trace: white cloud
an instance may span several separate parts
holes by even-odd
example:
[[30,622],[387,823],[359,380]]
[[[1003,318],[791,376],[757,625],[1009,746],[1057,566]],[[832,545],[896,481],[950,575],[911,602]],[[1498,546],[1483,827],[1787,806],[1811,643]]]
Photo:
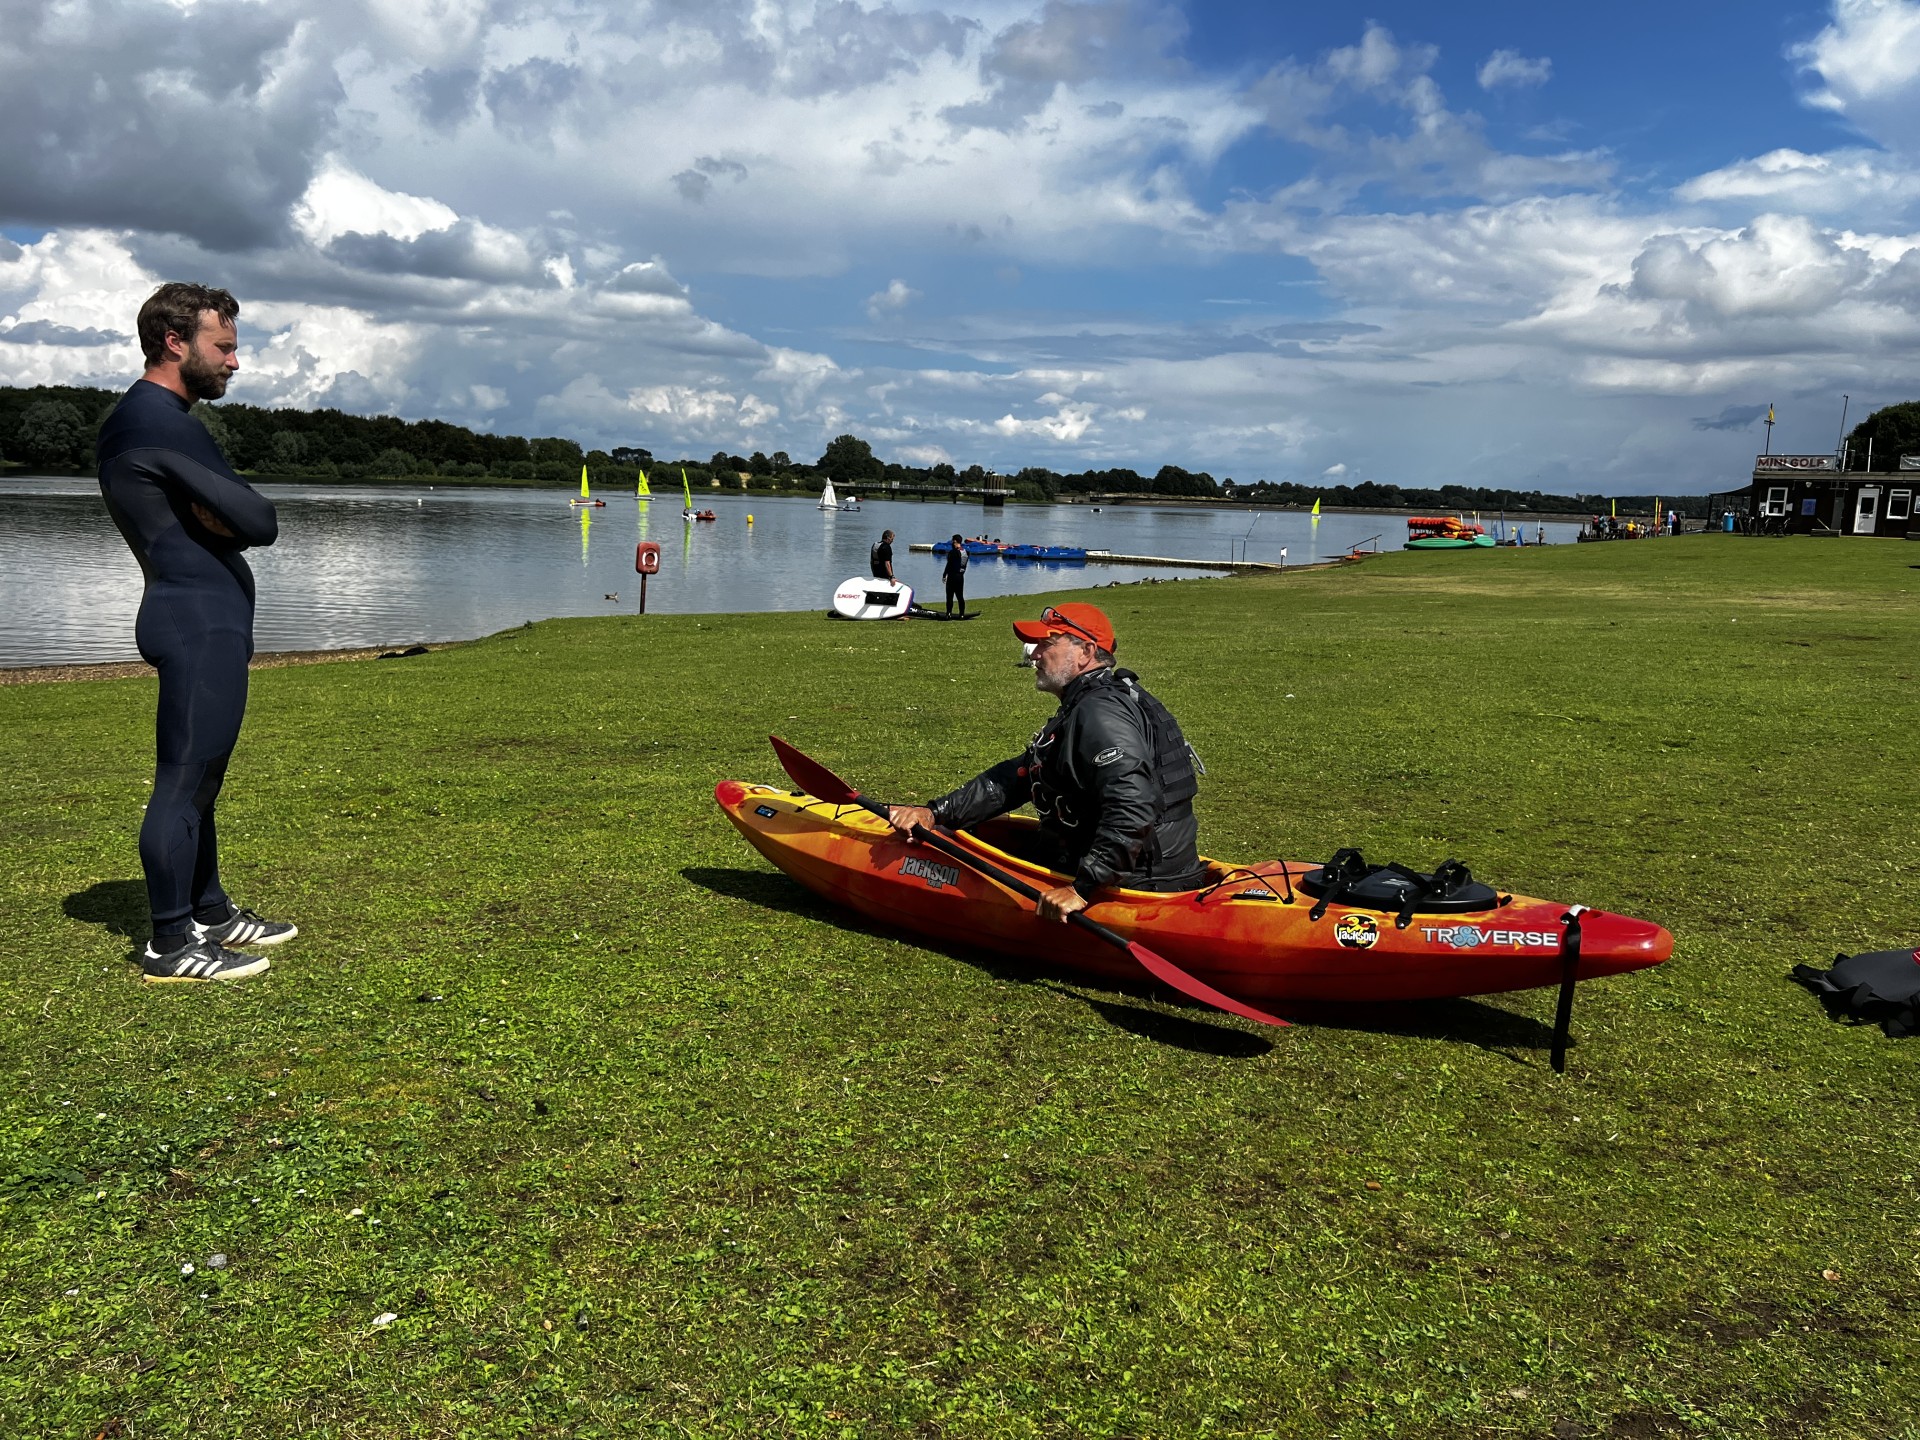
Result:
[[1079,442],[1092,429],[1095,406],[1084,404],[1063,404],[1053,414],[1027,419],[1020,419],[1009,413],[994,421],[992,428],[1003,437],[1045,439],[1062,443]]
[[867,312],[870,318],[877,320],[891,314],[897,314],[902,311],[913,301],[921,297],[921,292],[908,286],[904,281],[897,278],[892,280],[884,289],[869,296],[866,303]]
[[896,446],[892,452],[899,463],[930,467],[939,464],[953,464],[953,454],[943,446],[929,444]]
[[1787,206],[1823,214],[1858,211],[1882,216],[1920,197],[1920,172],[1881,152],[1848,148],[1815,155],[1784,147],[1699,175],[1676,187],[1675,195],[1683,201],[1742,204],[1757,202],[1772,207]]
[[1910,0],[1832,0],[1832,21],[1811,39],[1788,52],[1819,80],[1819,87],[1809,97],[1810,103],[1842,113],[1867,134],[1892,149],[1911,153],[1920,143],[1920,5]]
[[345,234],[383,235],[410,242],[429,232],[447,229],[459,219],[457,213],[437,200],[384,189],[335,157],[328,158],[291,211],[294,227],[312,244],[323,247]]
[[[1481,116],[1451,109],[1430,72],[1438,57],[1436,46],[1400,43],[1385,27],[1369,23],[1358,45],[1331,51],[1312,66],[1284,61],[1250,89],[1249,96],[1262,103],[1269,128],[1327,157],[1320,170],[1277,193],[1272,202],[1283,209],[1343,209],[1369,185],[1385,183],[1412,195],[1507,199],[1546,189],[1584,188],[1605,183],[1612,173],[1612,158],[1599,150],[1530,154],[1502,151],[1488,142]],[[1357,96],[1392,106],[1408,117],[1405,129],[1397,134],[1360,130],[1338,120],[1342,107]],[[1522,61],[1516,56],[1495,70],[1500,79],[1513,84],[1512,65],[1547,65],[1547,61]]]
[[1348,472],[1348,466],[1343,462],[1338,462],[1323,469],[1322,474],[1323,478],[1336,479],[1345,476]]
[[1482,89],[1491,90],[1503,85],[1521,87],[1536,87],[1544,84],[1551,77],[1552,61],[1547,57],[1528,58],[1511,49],[1495,49],[1477,70],[1476,79]]

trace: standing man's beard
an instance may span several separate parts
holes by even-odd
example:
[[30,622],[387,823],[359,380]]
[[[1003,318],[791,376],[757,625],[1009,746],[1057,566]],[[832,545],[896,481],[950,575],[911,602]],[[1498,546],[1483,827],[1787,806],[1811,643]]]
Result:
[[207,364],[196,350],[190,350],[182,362],[179,373],[184,386],[192,400],[216,400],[223,396],[228,386],[230,373],[223,364]]

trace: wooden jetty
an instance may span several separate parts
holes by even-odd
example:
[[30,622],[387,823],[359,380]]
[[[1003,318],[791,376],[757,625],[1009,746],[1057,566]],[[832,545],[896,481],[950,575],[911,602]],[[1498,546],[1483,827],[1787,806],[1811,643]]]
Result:
[[[1107,563],[1212,570],[1236,573],[1279,573],[1288,568],[1304,568],[1299,566],[1289,567],[1275,563],[1213,559],[1191,559],[1127,554],[1090,548],[1086,553],[1086,563]],[[935,547],[930,543],[914,543],[907,548],[913,553],[932,553]],[[1046,562],[1039,563],[1079,563],[1075,562]]]

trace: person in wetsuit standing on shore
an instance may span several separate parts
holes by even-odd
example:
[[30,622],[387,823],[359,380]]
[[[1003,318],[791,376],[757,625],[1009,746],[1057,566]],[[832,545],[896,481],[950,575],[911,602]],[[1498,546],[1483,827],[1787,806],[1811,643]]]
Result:
[[233,473],[203,425],[189,413],[193,401],[219,399],[237,368],[237,302],[226,290],[171,282],[157,289],[140,309],[137,327],[147,366],[101,428],[96,448],[102,497],[146,577],[135,633],[140,654],[159,671],[155,780],[138,841],[154,926],[141,960],[145,979],[159,983],[241,979],[268,969],[270,961],[241,949],[292,939],[297,928],[233,906],[219,879],[214,806],[244,717],[256,592],[243,549],[273,543],[278,533],[274,506]]
[[943,574],[946,598],[946,613],[952,617],[957,602],[961,617],[965,619],[965,576],[969,559],[963,538],[957,532],[951,539],[949,551],[944,563]]

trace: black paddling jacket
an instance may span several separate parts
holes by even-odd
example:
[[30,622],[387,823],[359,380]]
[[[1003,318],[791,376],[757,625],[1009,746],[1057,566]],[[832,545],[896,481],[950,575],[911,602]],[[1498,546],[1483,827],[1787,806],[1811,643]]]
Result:
[[950,828],[962,829],[1031,802],[1045,830],[1059,842],[1076,872],[1074,886],[1085,898],[1104,886],[1172,892],[1197,887],[1205,874],[1197,852],[1197,825],[1191,805],[1198,786],[1192,754],[1173,716],[1125,670],[1101,669],[1077,677],[1061,695],[1058,709],[1025,750],[930,803],[935,819]]

